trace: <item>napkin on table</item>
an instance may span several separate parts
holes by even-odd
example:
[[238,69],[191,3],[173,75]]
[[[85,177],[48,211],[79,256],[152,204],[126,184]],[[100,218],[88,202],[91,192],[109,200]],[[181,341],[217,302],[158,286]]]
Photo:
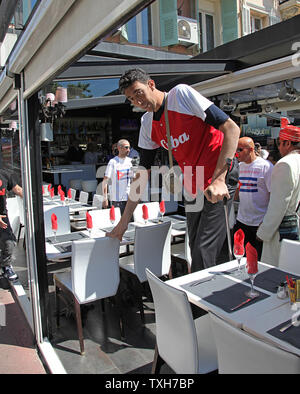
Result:
[[239,255],[244,255],[244,245],[245,235],[242,229],[240,229],[236,231],[234,235],[234,254]]
[[256,274],[258,271],[258,257],[256,249],[248,242],[246,245],[246,251],[247,265],[247,269],[249,274]]
[[144,220],[148,220],[149,216],[148,211],[148,207],[145,205],[143,205],[142,208],[143,214],[143,218]]
[[72,199],[72,195],[71,190],[69,187],[67,194],[68,198],[71,199]]
[[92,218],[88,211],[86,213],[86,217],[87,227],[88,229],[92,229],[93,227],[93,223]]
[[111,221],[115,221],[115,208],[113,205],[110,209],[110,219]]
[[160,203],[159,208],[160,206],[160,213],[164,214],[165,212],[165,202],[163,199]]
[[51,216],[52,229],[53,231],[57,231],[58,228],[57,217],[53,212]]

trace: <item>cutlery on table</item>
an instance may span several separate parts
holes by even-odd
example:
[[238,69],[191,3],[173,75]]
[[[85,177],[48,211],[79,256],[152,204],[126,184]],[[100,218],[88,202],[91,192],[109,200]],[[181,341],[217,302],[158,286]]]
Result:
[[229,309],[232,311],[233,311],[237,309],[250,302],[258,297],[259,296],[254,296],[256,297],[251,297],[246,299],[246,300],[232,308]]
[[295,323],[291,322],[289,323],[280,329],[279,331],[283,333],[284,332],[293,326],[294,324]]
[[215,275],[214,275],[210,276],[211,277],[201,279],[190,284],[190,288],[191,287],[207,282],[212,280],[215,279]]

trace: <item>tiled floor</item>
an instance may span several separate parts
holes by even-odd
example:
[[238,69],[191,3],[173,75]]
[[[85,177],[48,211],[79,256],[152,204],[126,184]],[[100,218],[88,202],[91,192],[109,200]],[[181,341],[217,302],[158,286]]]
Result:
[[[79,355],[79,344],[74,316],[70,312],[73,308],[67,308],[67,313],[61,316],[60,328],[56,328],[55,309],[55,299],[52,275],[54,271],[68,269],[68,263],[59,264],[49,264],[49,283],[53,336],[51,342],[67,373],[96,374],[139,374],[150,373],[154,354],[155,340],[155,319],[154,306],[150,299],[144,299],[146,325],[142,326],[138,309],[127,302],[123,310],[125,317],[125,340],[121,339],[118,314],[115,307],[108,299],[105,303],[105,312],[103,313],[100,301],[96,303],[91,307],[85,307],[83,312],[85,347],[85,355]],[[15,251],[15,262],[14,267],[25,290],[28,290],[26,259],[21,240]],[[218,262],[227,261],[226,244],[224,250]],[[161,373],[172,373],[171,369],[166,365],[161,368]],[[177,264],[178,274],[180,274],[180,268]]]

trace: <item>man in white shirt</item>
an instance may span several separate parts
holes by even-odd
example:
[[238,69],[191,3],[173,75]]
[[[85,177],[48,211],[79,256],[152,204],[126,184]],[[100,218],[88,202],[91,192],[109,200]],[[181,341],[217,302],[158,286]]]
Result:
[[245,243],[250,242],[256,249],[258,253],[258,259],[260,259],[262,251],[262,242],[256,238],[256,233],[259,225],[262,221],[267,210],[270,196],[271,176],[273,167],[272,163],[256,155],[254,141],[249,137],[243,137],[239,139],[237,151],[237,156],[240,163],[239,182],[239,206],[236,224],[234,228],[234,232],[241,228],[245,234]]
[[130,149],[130,145],[128,141],[124,139],[118,140],[117,146],[119,154],[110,160],[108,164],[106,169],[105,174],[102,185],[102,191],[104,199],[103,202],[103,208],[108,208],[108,181],[111,180],[110,195],[111,202],[115,207],[119,207],[122,213],[124,211],[128,197],[130,189],[130,184],[132,177],[132,159],[128,157]]

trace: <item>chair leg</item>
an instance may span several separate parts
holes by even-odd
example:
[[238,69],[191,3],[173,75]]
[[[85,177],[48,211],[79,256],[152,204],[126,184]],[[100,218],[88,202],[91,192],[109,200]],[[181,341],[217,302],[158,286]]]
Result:
[[121,338],[122,340],[125,339],[124,320],[124,316],[123,312],[121,294],[120,296],[119,288],[115,296],[114,297],[115,301],[115,305],[118,311],[119,316],[120,332]]
[[158,350],[157,344],[156,343],[155,348],[154,358],[152,366],[151,374],[159,374],[160,370],[162,366],[165,362],[164,361],[160,356]]
[[19,241],[21,233],[22,227],[21,222],[19,225],[19,229],[18,234],[17,241],[19,244]]
[[76,317],[76,321],[78,334],[80,346],[80,352],[82,356],[84,353],[84,341],[83,334],[82,321],[81,314],[80,305],[74,297],[74,304]]

